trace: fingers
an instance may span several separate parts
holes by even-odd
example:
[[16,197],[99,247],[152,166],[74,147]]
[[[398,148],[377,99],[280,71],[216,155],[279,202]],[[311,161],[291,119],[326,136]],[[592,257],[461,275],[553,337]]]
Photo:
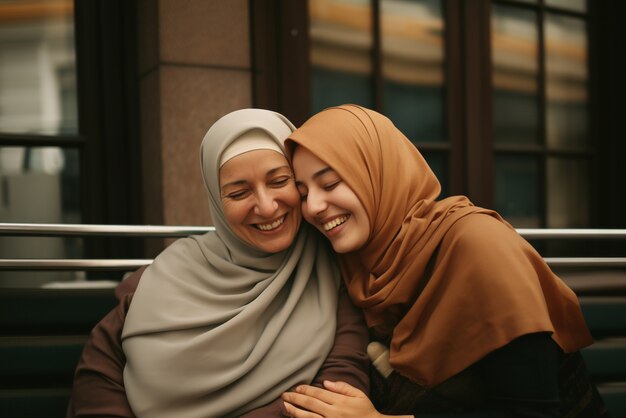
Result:
[[300,385],[295,389],[295,393],[313,398],[314,398],[326,404],[333,404],[338,400],[338,395],[331,391],[313,386],[307,385]]
[[284,402],[284,406],[288,416],[299,418],[319,418],[323,417],[336,418],[340,417],[349,418],[377,417],[381,416],[375,408],[367,396],[360,390],[344,382],[338,382],[324,381],[324,385],[328,390],[306,385],[299,385],[294,392],[289,392],[283,393],[282,398]]
[[285,401],[284,404],[285,412],[288,417],[299,418],[322,418],[322,416],[313,412],[304,410],[297,407]]
[[373,341],[368,344],[367,349],[367,353],[371,361],[374,361],[379,357],[386,351],[388,351],[387,347],[381,343],[377,341]]
[[285,402],[285,407],[290,416],[300,418],[319,417],[327,416],[329,403],[329,395],[334,395],[326,390],[306,385],[302,385],[297,387],[295,392],[287,392],[283,393],[282,398]]
[[368,344],[367,351],[369,357],[373,364],[381,375],[386,378],[393,372],[393,370],[390,364],[389,355],[389,350],[382,344],[375,341]]
[[323,383],[325,388],[335,393],[347,396],[354,397],[359,397],[361,398],[366,396],[362,391],[354,387],[349,384],[344,382],[340,382],[324,381]]

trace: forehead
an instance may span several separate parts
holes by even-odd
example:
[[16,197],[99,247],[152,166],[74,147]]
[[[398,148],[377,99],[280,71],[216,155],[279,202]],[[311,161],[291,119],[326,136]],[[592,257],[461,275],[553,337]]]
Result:
[[220,184],[236,181],[251,181],[264,179],[270,172],[285,170],[290,170],[288,162],[285,156],[273,150],[262,149],[250,151],[239,155],[227,161],[220,169],[219,175],[220,179]]
[[309,150],[299,145],[294,152],[293,157],[293,167],[296,177],[308,177],[317,173],[320,169],[329,168],[332,170],[332,168]]

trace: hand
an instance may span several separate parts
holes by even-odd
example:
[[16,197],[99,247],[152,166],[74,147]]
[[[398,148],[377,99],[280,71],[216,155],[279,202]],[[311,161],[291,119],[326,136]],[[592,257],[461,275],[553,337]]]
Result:
[[372,363],[378,371],[384,378],[388,378],[391,374],[393,370],[390,364],[390,356],[389,349],[385,346],[377,341],[373,341],[368,344],[367,348],[367,352],[370,359]]
[[324,389],[306,385],[299,385],[294,392],[286,392],[281,396],[285,403],[285,407],[290,417],[299,418],[347,418],[351,417],[360,418],[378,418],[383,417],[375,408],[369,399],[363,392],[344,382],[336,382],[324,381]]

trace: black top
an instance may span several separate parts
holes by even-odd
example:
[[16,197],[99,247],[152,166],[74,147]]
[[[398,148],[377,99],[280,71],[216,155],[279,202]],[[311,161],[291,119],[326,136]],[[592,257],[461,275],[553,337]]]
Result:
[[470,417],[501,418],[549,418],[566,416],[592,418],[609,416],[593,384],[589,381],[583,360],[579,353],[564,354],[548,333],[526,334],[514,340],[505,346],[492,352],[464,371],[433,388],[424,388],[395,372],[386,380],[373,370],[372,383],[372,400],[381,412],[389,414],[412,414],[420,418]]

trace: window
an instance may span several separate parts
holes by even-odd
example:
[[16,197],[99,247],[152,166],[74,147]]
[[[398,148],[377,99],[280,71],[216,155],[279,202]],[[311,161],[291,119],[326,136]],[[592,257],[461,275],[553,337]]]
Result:
[[[81,223],[79,176],[81,140],[78,136],[77,86],[73,14],[73,2],[65,0],[52,2],[5,1],[0,3],[0,105],[0,218],[4,222]],[[44,258],[77,257],[82,254],[81,241],[73,239],[0,237],[0,253],[7,258],[39,257]],[[2,273],[1,281],[22,280],[19,273]]]
[[495,173],[495,208],[517,226],[565,228],[584,227],[590,225],[589,204],[589,169],[593,153],[589,139],[588,120],[588,57],[586,11],[584,2],[547,1],[544,5],[508,1],[493,3],[491,17],[491,32]]
[[[284,113],[299,124],[308,116],[328,106],[350,102],[370,107],[387,115],[423,153],[442,183],[443,195],[466,194],[478,205],[496,209],[517,227],[590,227],[598,224],[596,201],[593,197],[594,171],[601,157],[598,153],[600,137],[592,132],[590,100],[593,88],[590,57],[590,16],[586,1],[524,0],[314,0],[300,6],[276,4],[278,20],[275,41],[278,73],[275,88],[281,94],[296,97],[289,103],[257,98],[257,105],[267,105]],[[294,111],[296,100],[306,103],[305,110]],[[255,36],[269,36],[257,27]]]
[[[137,144],[135,137],[136,107],[134,100],[136,67],[131,56],[135,43],[133,2],[114,0],[103,2],[75,2],[71,0],[0,0],[0,222],[71,223],[131,223],[138,198],[131,191],[133,186],[129,179],[140,179],[139,175],[131,175]],[[6,258],[63,258],[127,256],[132,254],[127,243],[87,242],[77,238],[0,237],[0,254]],[[78,274],[67,272],[0,272],[0,286],[34,286],[53,280],[75,279]]]
[[443,14],[441,0],[383,0],[376,2],[365,0],[320,0],[308,2],[311,76],[310,81],[311,113],[315,113],[327,107],[347,103],[352,103],[375,109],[387,115],[407,137],[417,145],[441,181],[443,193],[447,193],[447,178],[449,142],[444,129],[444,75]]

